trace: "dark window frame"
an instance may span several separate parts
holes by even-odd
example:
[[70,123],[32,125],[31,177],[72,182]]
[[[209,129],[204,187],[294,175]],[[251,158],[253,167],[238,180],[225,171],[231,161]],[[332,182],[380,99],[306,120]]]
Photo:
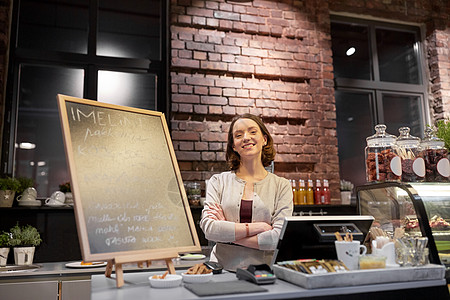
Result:
[[[371,60],[371,74],[372,79],[367,80],[347,78],[334,78],[336,92],[354,92],[369,93],[373,96],[370,102],[370,106],[371,116],[373,121],[372,128],[377,124],[384,123],[383,98],[383,94],[392,94],[404,96],[418,96],[421,100],[421,117],[423,125],[430,124],[430,117],[428,99],[428,78],[425,65],[425,58],[423,47],[423,37],[422,33],[423,29],[419,26],[391,23],[374,20],[362,19],[337,15],[331,15],[331,23],[363,25],[368,27],[369,49]],[[414,49],[417,56],[419,83],[415,84],[380,81],[380,74],[376,41],[376,29],[382,29],[400,31],[415,34],[416,42]],[[391,130],[389,133],[399,135]],[[366,141],[354,141],[363,143]],[[371,135],[375,132],[373,132],[367,135]]]
[[161,24],[160,35],[160,60],[113,57],[101,56],[96,54],[97,40],[98,0],[89,0],[89,15],[88,48],[87,54],[37,50],[18,48],[18,27],[19,13],[21,1],[14,1],[12,14],[9,64],[5,97],[5,107],[2,144],[1,171],[2,175],[14,176],[15,145],[17,126],[19,87],[20,89],[19,74],[21,65],[27,64],[34,65],[72,67],[80,68],[85,70],[83,98],[97,100],[97,72],[101,70],[136,73],[146,73],[155,74],[157,79],[156,94],[156,109],[168,116],[170,112],[169,83],[169,57],[170,51],[169,36],[169,1],[161,0],[160,19]]

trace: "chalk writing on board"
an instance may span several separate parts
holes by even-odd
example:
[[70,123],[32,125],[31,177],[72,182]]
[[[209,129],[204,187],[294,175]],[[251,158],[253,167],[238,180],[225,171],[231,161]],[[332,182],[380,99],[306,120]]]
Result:
[[80,102],[65,101],[67,119],[71,142],[71,162],[76,175],[80,201],[84,219],[89,249],[92,254],[150,249],[159,249],[195,246],[191,225],[188,220],[180,189],[181,185],[176,173],[166,136],[160,116],[121,109],[114,107],[98,106]]

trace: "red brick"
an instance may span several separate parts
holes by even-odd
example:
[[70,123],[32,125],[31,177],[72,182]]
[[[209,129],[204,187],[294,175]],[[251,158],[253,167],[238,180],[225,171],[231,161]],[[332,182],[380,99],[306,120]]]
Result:
[[177,67],[185,67],[198,69],[200,64],[199,65],[199,61],[190,59],[172,58],[172,66]]
[[194,151],[196,152],[186,151],[176,151],[175,155],[176,153],[177,160],[182,161],[200,161],[200,152]]
[[178,103],[200,103],[200,96],[196,95],[177,94],[173,94],[172,97],[172,101]]
[[219,25],[219,20],[212,18],[206,18],[206,25],[212,27],[218,27]]
[[194,149],[197,151],[204,151],[208,150],[208,147],[209,143],[205,142],[195,142],[194,145]]
[[226,71],[228,69],[228,65],[227,63],[217,62],[201,61],[200,64],[201,69],[214,70]]
[[209,106],[208,109],[209,114],[214,114],[219,115],[223,114],[223,111],[221,106]]
[[178,131],[172,131],[171,135],[173,140],[183,141],[199,141],[201,134],[200,134],[196,132]]
[[236,110],[235,107],[229,106],[223,106],[222,111],[223,109],[223,114],[228,115],[234,115],[236,114]]
[[186,42],[186,49],[191,50],[196,50],[209,52],[213,52],[214,50],[214,45],[210,44],[193,42]]
[[205,96],[201,96],[201,102],[202,104],[213,105],[226,105],[227,103],[227,98],[223,97]]
[[246,107],[253,106],[255,105],[255,101],[252,99],[244,98],[240,98],[230,97],[228,101],[229,101],[229,105],[234,106],[242,106]]
[[179,93],[192,94],[193,90],[193,87],[189,85],[179,85],[178,87],[178,91]]
[[191,104],[179,104],[178,106],[178,110],[179,112],[192,113],[193,111],[193,105]]
[[194,112],[198,114],[207,114],[208,112],[208,110],[206,106],[202,105],[194,105]]
[[252,74],[253,72],[254,74],[254,66],[250,65],[247,65],[230,63],[229,65],[228,63],[228,70],[231,72],[248,73]]
[[242,14],[240,18],[240,19],[242,22],[246,22],[260,24],[264,24],[266,23],[266,19],[262,17],[249,15]]
[[228,46],[216,45],[214,48],[216,52],[220,53],[231,54],[241,54],[241,48],[236,46]]
[[187,151],[194,150],[194,143],[192,142],[185,142],[181,141],[180,143],[179,141],[179,150],[183,151]]
[[209,90],[209,95],[220,96],[222,96],[222,88],[220,88],[210,87]]
[[209,9],[198,8],[194,7],[187,7],[186,10],[186,14],[188,15],[206,17],[213,17],[213,10]]
[[214,151],[221,151],[226,150],[223,147],[223,143],[219,143],[211,142],[209,144],[209,150]]
[[203,86],[195,86],[194,89],[194,93],[197,94],[204,95],[208,95],[208,88]]
[[239,21],[240,17],[241,16],[237,13],[228,12],[222,11],[214,11],[214,17],[218,19],[228,20],[235,21]]
[[216,80],[215,81],[215,86],[220,87],[229,87],[240,88],[242,87],[242,83],[240,80],[234,79],[229,79],[221,78]]
[[193,56],[194,59],[197,60],[206,60],[207,58],[207,54],[206,52],[194,51]]
[[216,142],[220,141],[221,142],[226,142],[227,138],[227,133],[213,132],[205,132],[201,133],[201,141]]
[[186,77],[186,83],[188,84],[204,86],[214,86],[215,81],[213,79],[202,77]]
[[205,161],[212,161],[216,160],[216,157],[215,152],[202,152],[201,155],[202,160]]
[[261,57],[265,58],[268,57],[268,52],[269,51],[265,50],[250,48],[242,48],[242,55],[249,56],[254,56]]

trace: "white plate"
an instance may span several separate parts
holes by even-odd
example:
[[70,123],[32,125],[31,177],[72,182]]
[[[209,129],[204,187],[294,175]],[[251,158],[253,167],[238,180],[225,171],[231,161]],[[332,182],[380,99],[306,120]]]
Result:
[[210,281],[213,275],[212,271],[211,273],[205,274],[188,274],[182,273],[183,281],[186,283],[202,283]]
[[200,260],[205,258],[206,256],[202,254],[187,254],[180,257],[180,258],[184,260]]
[[45,204],[45,206],[52,207],[59,207],[66,206],[66,204]]
[[182,281],[182,276],[174,274],[169,274],[163,279],[152,279],[150,275],[149,279],[150,285],[154,288],[171,288],[175,287],[180,286],[180,285]]
[[82,265],[80,260],[80,262],[78,262],[66,263],[65,266],[69,268],[89,268],[102,267],[107,265],[107,262],[92,262],[92,265]]

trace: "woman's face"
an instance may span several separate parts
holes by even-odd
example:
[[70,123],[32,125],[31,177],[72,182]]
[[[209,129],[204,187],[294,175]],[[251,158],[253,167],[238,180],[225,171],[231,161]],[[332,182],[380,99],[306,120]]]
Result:
[[261,130],[257,123],[251,119],[247,119],[243,118],[236,121],[233,127],[233,150],[235,151],[240,155],[241,159],[256,158],[260,159],[263,146],[267,143],[267,137],[263,135]]

